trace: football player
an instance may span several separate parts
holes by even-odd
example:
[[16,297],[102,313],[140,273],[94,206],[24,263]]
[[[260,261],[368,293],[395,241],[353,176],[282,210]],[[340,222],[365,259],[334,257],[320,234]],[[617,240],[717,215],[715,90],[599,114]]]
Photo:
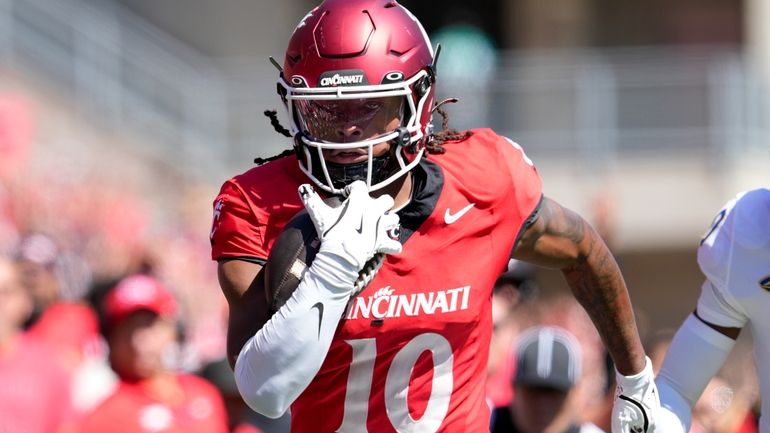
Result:
[[[640,343],[628,294],[616,262],[598,235],[581,217],[543,196],[538,172],[518,144],[487,129],[433,132],[430,115],[441,106],[434,102],[437,56],[422,26],[412,14],[393,0],[327,0],[307,14],[292,34],[281,70],[277,91],[288,112],[289,129],[281,126],[274,112],[269,114],[276,130],[294,139],[292,151],[226,181],[214,203],[215,216],[211,235],[213,258],[217,260],[221,286],[230,304],[228,351],[242,397],[258,412],[276,418],[291,408],[292,432],[488,432],[489,418],[484,386],[491,331],[491,293],[495,280],[511,257],[562,270],[573,291],[593,319],[615,361],[621,387],[616,406],[616,431],[650,432],[658,403],[651,367]],[[305,207],[319,232],[320,249],[288,301],[272,315],[266,303],[263,268],[274,241],[288,220]],[[386,255],[380,269],[361,293],[355,293],[359,272],[376,253]],[[325,205],[320,195],[342,195],[345,199],[337,209]]]
[[[698,250],[698,263],[705,277],[696,309],[682,324],[671,343],[656,380],[662,405],[657,432],[689,432],[692,408],[711,379],[723,365],[742,328],[748,325],[752,327],[755,359],[759,369],[770,367],[770,264],[770,189],[758,189],[739,194],[720,211],[702,241]],[[762,399],[762,414],[770,413],[770,378],[765,374],[759,374]],[[770,421],[764,415],[759,422],[759,433],[770,433]]]

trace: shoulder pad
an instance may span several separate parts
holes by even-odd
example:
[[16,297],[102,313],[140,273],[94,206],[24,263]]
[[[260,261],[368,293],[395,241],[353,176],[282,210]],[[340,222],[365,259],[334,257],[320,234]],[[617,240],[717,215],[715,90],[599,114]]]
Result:
[[738,194],[734,199],[727,203],[723,209],[717,214],[711,227],[704,237],[698,250],[698,262],[704,274],[713,282],[719,286],[723,284],[730,266],[731,252],[737,247],[748,249],[758,249],[770,244],[770,189],[757,189]]

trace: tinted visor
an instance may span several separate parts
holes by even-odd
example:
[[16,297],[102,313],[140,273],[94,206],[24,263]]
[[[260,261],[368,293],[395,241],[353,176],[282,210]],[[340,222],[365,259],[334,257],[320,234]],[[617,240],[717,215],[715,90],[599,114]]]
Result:
[[309,100],[295,100],[299,123],[305,134],[315,140],[336,143],[347,143],[376,138],[392,132],[402,124],[404,113],[404,96],[390,96],[389,97],[353,99]]

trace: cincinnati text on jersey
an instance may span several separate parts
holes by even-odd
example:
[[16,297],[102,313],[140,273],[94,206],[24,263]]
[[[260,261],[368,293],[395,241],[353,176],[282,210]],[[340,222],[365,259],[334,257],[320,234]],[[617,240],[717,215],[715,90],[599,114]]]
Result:
[[345,319],[367,319],[372,318],[379,319],[399,317],[410,317],[424,315],[444,314],[468,309],[470,291],[471,285],[463,286],[463,287],[426,292],[403,294],[396,294],[394,289],[389,286],[379,289],[373,294],[365,297],[361,296],[352,299],[345,314]]

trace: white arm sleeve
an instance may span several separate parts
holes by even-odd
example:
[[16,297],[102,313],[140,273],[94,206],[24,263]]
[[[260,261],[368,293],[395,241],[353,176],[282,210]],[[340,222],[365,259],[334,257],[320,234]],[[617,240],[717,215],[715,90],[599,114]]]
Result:
[[276,418],[281,416],[310,383],[318,372],[327,354],[339,322],[344,312],[361,270],[366,269],[366,263],[378,253],[389,254],[401,252],[402,247],[397,238],[389,234],[399,226],[398,214],[387,212],[394,206],[393,198],[386,194],[374,198],[370,197],[365,182],[357,181],[345,188],[349,196],[340,206],[332,207],[325,203],[309,184],[299,186],[300,197],[321,241],[320,249],[298,286],[287,301],[242,348],[235,365],[235,379],[241,396],[252,409],[266,416]]
[[656,382],[660,395],[661,411],[656,429],[656,433],[689,432],[692,408],[710,380],[722,366],[735,343],[734,340],[716,331],[691,314],[679,329],[673,339],[657,377]]
[[323,254],[318,254],[290,298],[244,346],[239,353],[234,370],[236,383],[243,399],[252,409],[270,418],[279,418],[308,385],[319,370],[326,356],[340,319],[344,312],[353,286],[348,282],[356,279],[357,273],[343,275],[351,272]]

